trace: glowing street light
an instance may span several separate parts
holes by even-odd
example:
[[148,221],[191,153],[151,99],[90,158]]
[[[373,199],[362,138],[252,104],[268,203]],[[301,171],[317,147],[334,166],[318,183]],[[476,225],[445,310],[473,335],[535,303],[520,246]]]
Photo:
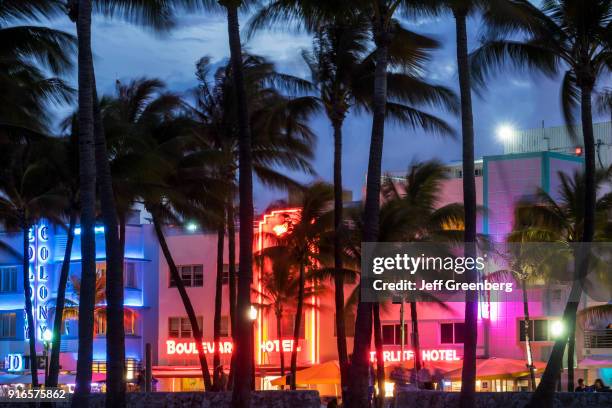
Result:
[[506,142],[510,141],[514,136],[515,134],[515,130],[512,125],[508,124],[502,124],[497,127],[497,128],[496,132],[499,139]]
[[550,333],[552,337],[557,338],[561,336],[564,332],[565,330],[563,322],[560,320],[556,320],[551,323],[550,329]]
[[51,342],[53,337],[53,333],[50,329],[46,329],[43,333],[43,337],[42,335],[43,341],[48,343]]
[[257,319],[258,313],[256,308],[252,305],[250,306],[249,315],[249,319],[253,321]]
[[198,225],[194,222],[190,222],[186,224],[185,227],[189,232],[193,232],[197,231],[198,227]]

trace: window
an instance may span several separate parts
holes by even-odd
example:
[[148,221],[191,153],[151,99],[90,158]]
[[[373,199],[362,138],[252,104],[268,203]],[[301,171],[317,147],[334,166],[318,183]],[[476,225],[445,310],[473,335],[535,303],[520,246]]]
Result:
[[[289,339],[293,338],[295,325],[295,314],[291,314],[282,317],[281,322],[281,337],[284,339]],[[304,339],[305,327],[305,315],[301,320],[301,324],[299,337]]]
[[12,338],[16,336],[16,313],[0,313],[0,338]]
[[[124,331],[125,335],[136,335],[137,317],[137,313],[125,307],[124,312]],[[94,331],[95,335],[103,336],[107,334],[107,326],[108,328],[106,311],[99,311],[95,313],[94,322]]]
[[[382,329],[383,345],[401,345],[402,340],[401,333],[401,324],[383,324]],[[408,344],[408,325],[404,323],[404,331],[405,335],[404,344]]]
[[220,336],[223,337],[229,337],[229,335],[230,329],[229,331],[230,323],[229,316],[225,315],[227,316],[221,316],[220,327]]
[[126,308],[125,310],[124,308],[124,329],[125,335],[136,335],[136,313],[132,310]]
[[[191,325],[188,317],[169,317],[169,321],[168,338],[189,338],[193,337]],[[200,330],[202,330],[203,320],[202,316],[198,316],[197,320]]]
[[[549,331],[549,320],[545,319],[530,319],[529,330],[529,335],[530,341],[552,341],[554,340]],[[519,320],[519,340],[523,342],[526,340],[525,331],[525,320]]]
[[461,323],[440,323],[440,344],[459,344],[464,343],[465,329],[465,325],[462,321]]
[[126,288],[130,288],[137,289],[138,287],[138,280],[136,264],[133,262],[126,262],[124,265],[124,284]]
[[96,335],[106,335],[107,331],[107,325],[106,314],[104,313],[98,312],[95,314],[94,321],[94,331]]
[[0,293],[13,292],[17,291],[17,267],[7,267],[5,268],[0,268]]
[[[223,265],[223,271],[222,284],[224,285],[229,284],[229,264],[225,263]],[[238,274],[239,264],[235,264],[235,268],[236,278]]]
[[[178,265],[177,268],[183,282],[184,286],[189,287],[203,287],[203,265]],[[175,287],[176,285],[171,275],[169,287]]]

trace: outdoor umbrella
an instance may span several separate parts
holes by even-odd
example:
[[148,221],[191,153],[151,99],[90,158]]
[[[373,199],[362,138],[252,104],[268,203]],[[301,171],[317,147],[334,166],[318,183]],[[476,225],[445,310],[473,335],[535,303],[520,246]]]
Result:
[[[296,373],[296,384],[305,385],[314,385],[323,384],[340,385],[340,369],[338,360],[333,360],[322,364],[314,365],[308,368],[301,370]],[[272,385],[278,386],[287,384],[287,375],[270,381]]]
[[[476,377],[480,379],[514,378],[528,375],[529,373],[525,360],[492,357],[487,359],[477,359],[476,366]],[[461,380],[461,367],[448,373],[444,377],[453,380]],[[546,363],[537,361],[534,361],[533,364],[537,370],[545,369]]]

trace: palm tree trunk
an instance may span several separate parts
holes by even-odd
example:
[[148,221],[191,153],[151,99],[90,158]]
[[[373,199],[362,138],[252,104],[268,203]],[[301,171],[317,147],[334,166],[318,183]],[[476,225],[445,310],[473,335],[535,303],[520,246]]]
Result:
[[38,388],[38,369],[36,347],[36,331],[33,314],[32,295],[32,288],[30,284],[29,242],[29,234],[30,226],[25,220],[25,216],[24,214],[22,224],[23,246],[23,256],[22,260],[25,307],[27,320],[28,338],[30,361],[31,383],[33,388]]
[[[567,341],[567,337],[563,336],[555,341],[552,351],[539,384],[525,408],[552,408],[555,389],[562,369],[562,361]],[[578,301],[568,301],[564,310],[562,321],[566,323],[570,322],[573,315],[575,319],[578,306]],[[574,280],[570,294],[570,300],[580,296],[582,289],[580,282]]]
[[251,288],[253,276],[252,270],[253,256],[253,193],[252,170],[252,151],[246,90],[243,72],[238,13],[239,2],[235,0],[222,0],[227,9],[228,30],[233,80],[236,94],[239,137],[239,167],[240,237],[239,266],[240,273],[238,279],[236,334],[236,369],[233,392],[232,405],[237,408],[248,408],[250,404],[251,379],[255,368],[253,364],[254,354],[253,325],[248,316],[251,303]]
[[535,367],[533,363],[533,357],[531,345],[531,340],[529,336],[530,324],[531,326],[528,300],[526,284],[526,279],[521,279],[522,288],[523,296],[523,301],[525,324],[525,342],[527,357],[527,364],[530,374],[530,391],[534,391],[536,387],[535,380]]
[[[465,9],[454,9],[453,12],[456,22],[457,60],[459,79],[461,102],[462,136],[463,186],[465,221],[464,242],[466,243],[465,252],[465,257],[474,257],[475,251],[473,244],[476,240],[476,195],[474,165],[474,133],[472,107],[470,78],[468,60],[467,28],[466,19],[467,13]],[[477,322],[477,293],[469,290],[466,294],[465,315],[465,327],[464,358],[462,373],[462,380],[460,400],[460,408],[474,407],[476,374]],[[475,282],[475,276],[467,276],[470,282]]]
[[[589,260],[588,255],[588,250],[579,244],[575,258],[575,277],[563,315],[563,321],[568,329],[568,336],[563,336],[556,340],[545,370],[540,382],[527,407],[538,408],[545,408],[552,407],[556,381],[561,372],[564,351],[569,338],[575,338],[576,316],[582,292],[582,279],[588,271]],[[592,119],[592,95],[594,79],[589,77],[582,77],[578,80],[581,91],[581,117],[585,154],[585,187],[583,233],[581,241],[585,243],[592,242],[594,234],[596,191],[595,175],[596,171],[595,154],[595,146]],[[573,360],[572,362],[571,373],[573,378]],[[568,383],[570,374],[568,365]]]
[[219,371],[221,365],[220,346],[220,337],[222,305],[223,270],[224,246],[224,233],[225,227],[223,222],[218,229],[217,254],[216,284],[215,289],[215,301],[213,331],[214,345],[213,368],[213,382],[215,391],[221,391],[220,385],[221,377]]
[[175,283],[190,322],[195,342],[203,378],[204,382],[205,390],[210,390],[212,386],[211,378],[206,358],[204,353],[203,344],[202,331],[198,324],[197,318],[191,302],[177,268],[167,243],[163,234],[162,228],[156,215],[149,210],[153,216],[153,222],[156,235],[164,256],[169,268],[172,279]]
[[300,337],[304,300],[305,280],[305,266],[301,262],[299,270],[299,284],[298,295],[295,319],[295,323],[293,337],[293,341],[291,359],[291,376],[290,387],[292,391],[296,389],[297,356],[298,350],[298,345]]
[[46,381],[46,387],[57,387],[60,367],[59,362],[61,342],[61,328],[63,321],[63,315],[65,303],[66,288],[70,267],[71,256],[74,239],[74,230],[76,225],[77,211],[73,209],[70,213],[65,251],[59,278],[58,291],[56,300],[51,351],[48,374]]
[[384,404],[385,390],[384,384],[385,380],[384,365],[383,347],[382,334],[382,328],[380,318],[380,307],[379,303],[375,303],[373,307],[373,315],[374,337],[376,356],[376,361],[377,365],[376,370],[376,381],[378,389],[378,396],[376,397],[375,404],[377,408],[383,408]]
[[96,181],[94,132],[93,103],[93,81],[91,67],[93,63],[91,47],[91,22],[92,0],[78,0],[76,14],[76,20],[78,43],[78,91],[79,167],[81,210],[80,224],[81,230],[81,287],[79,297],[79,321],[78,325],[79,335],[77,369],[75,391],[72,401],[72,407],[87,406],[87,400],[90,390],[92,369],[95,293],[96,267],[95,233]]
[[[232,193],[228,201],[227,210],[227,222],[228,244],[229,272],[229,307],[231,332],[233,344],[236,344],[236,270],[235,266],[236,262],[235,243],[235,225],[233,195]],[[228,388],[232,390],[235,373],[235,354],[233,351],[232,354],[230,364],[230,372],[228,378]],[[232,176],[232,183],[234,179]]]
[[[281,327],[282,321],[282,309],[276,313],[276,321],[277,337],[279,340],[282,339],[282,331]],[[284,378],[285,372],[285,365],[284,352],[281,346],[280,353],[280,376]]]
[[126,385],[124,309],[123,251],[119,235],[119,225],[113,189],[111,172],[107,153],[106,140],[100,108],[98,100],[93,62],[90,68],[93,85],[94,130],[97,181],[99,185],[101,212],[105,230],[106,274],[106,285],[105,292],[107,307],[107,323],[106,346],[107,372],[107,397],[105,401],[106,407],[124,407],[126,403]]
[[[364,242],[375,242],[378,238],[382,156],[387,97],[387,80],[388,50],[390,35],[383,19],[386,12],[380,10],[381,21],[375,21],[374,38],[377,49],[375,56],[376,66],[375,70],[373,104],[373,119],[367,177],[365,207],[364,212]],[[369,361],[372,333],[372,320],[373,308],[371,303],[360,302],[357,309],[354,343],[351,364],[352,377],[347,395],[347,405],[353,408],[365,408],[369,407],[368,394],[368,381]]]
[[345,299],[344,290],[343,261],[342,255],[343,251],[342,240],[343,216],[343,195],[342,172],[342,121],[336,121],[333,123],[334,135],[334,265],[335,269],[334,278],[334,292],[336,323],[337,345],[341,376],[341,385],[343,400],[348,380],[348,358],[344,306]]
[[417,387],[419,387],[419,373],[422,367],[420,343],[419,337],[418,322],[417,303],[413,301],[414,302],[410,302],[412,341],[414,355],[415,365],[415,369],[417,381]]

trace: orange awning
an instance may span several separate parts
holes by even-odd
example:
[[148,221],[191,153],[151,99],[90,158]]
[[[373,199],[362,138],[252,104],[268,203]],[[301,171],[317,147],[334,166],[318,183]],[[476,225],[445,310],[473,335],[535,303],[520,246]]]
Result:
[[[526,365],[526,361],[517,359],[501,358],[492,357],[487,359],[477,359],[476,366],[476,377],[479,379],[516,378],[529,375],[529,370]],[[462,368],[459,368],[448,373],[446,377],[452,380],[460,380]],[[543,362],[535,361],[533,363],[537,370],[543,370],[547,364]]]
[[[336,359],[322,364],[314,365],[308,368],[301,370],[296,373],[296,384],[304,385],[331,384],[340,385],[340,370],[339,363]],[[271,384],[277,386],[287,384],[286,376],[271,380]]]

